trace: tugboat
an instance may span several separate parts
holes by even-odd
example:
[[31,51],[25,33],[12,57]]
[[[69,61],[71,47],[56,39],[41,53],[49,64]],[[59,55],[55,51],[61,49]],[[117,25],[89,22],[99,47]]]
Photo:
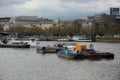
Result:
[[113,59],[114,58],[114,54],[113,54],[109,52],[100,52],[96,51],[93,49],[93,45],[91,44],[89,49],[86,48],[86,45],[76,45],[73,50],[70,50],[66,48],[64,48],[57,52],[58,57],[62,57],[76,59],[76,58],[79,59],[83,58],[90,59],[94,59],[107,58],[112,58]]
[[[69,49],[69,45],[67,48],[67,46],[57,52],[58,57],[63,57],[73,59],[82,59],[86,57],[84,55],[81,51],[80,53],[81,48],[80,50],[81,47],[78,45],[77,45],[73,48],[75,49],[71,49],[71,46]],[[87,46],[83,45],[83,47],[82,45],[83,49]]]
[[67,48],[65,48],[61,49],[61,50],[57,52],[58,57],[62,57],[72,59],[77,59],[84,58],[84,54],[81,54],[77,53],[74,51]]

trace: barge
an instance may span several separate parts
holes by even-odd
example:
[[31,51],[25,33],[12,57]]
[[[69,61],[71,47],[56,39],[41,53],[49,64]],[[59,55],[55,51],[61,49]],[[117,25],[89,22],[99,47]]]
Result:
[[0,48],[30,48],[30,45],[28,44],[0,44]]
[[59,48],[55,47],[41,47],[43,48],[38,48],[36,49],[37,53],[57,53],[59,50]]

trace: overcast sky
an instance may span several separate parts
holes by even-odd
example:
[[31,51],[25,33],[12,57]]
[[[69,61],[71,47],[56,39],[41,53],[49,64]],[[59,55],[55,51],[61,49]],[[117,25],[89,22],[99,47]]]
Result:
[[112,7],[116,7],[120,8],[120,0],[0,0],[0,17],[4,17],[19,16],[25,15],[32,16],[45,17],[43,18],[55,19],[59,18],[64,19],[72,19],[83,18],[85,16],[89,16],[101,13],[105,13],[104,12],[109,14],[109,8]]

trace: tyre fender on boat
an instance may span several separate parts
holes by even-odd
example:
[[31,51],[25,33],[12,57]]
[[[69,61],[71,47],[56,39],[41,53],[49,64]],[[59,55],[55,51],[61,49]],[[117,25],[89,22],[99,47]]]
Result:
[[44,47],[42,47],[42,50],[46,50],[46,48]]

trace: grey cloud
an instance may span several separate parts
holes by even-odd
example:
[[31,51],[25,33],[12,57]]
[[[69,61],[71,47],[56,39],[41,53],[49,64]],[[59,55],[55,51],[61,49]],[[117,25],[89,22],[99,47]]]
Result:
[[[83,18],[85,16],[90,16],[96,14],[98,14],[102,12],[109,13],[109,9],[111,6],[120,7],[118,3],[120,0],[115,0],[116,2],[111,1],[113,0],[105,0],[101,1],[103,0],[55,0],[57,1],[53,0],[50,1],[53,1],[53,4],[48,2],[49,1],[51,0],[44,0],[45,1],[39,0],[0,0],[0,11],[1,9],[0,14],[1,14],[0,17],[7,16],[16,16],[25,15],[32,16],[36,16],[54,19],[60,18],[62,19],[66,19]],[[31,2],[24,5],[21,5],[27,1]],[[108,3],[104,3],[104,1],[108,1],[106,2]],[[33,10],[33,8],[35,4],[35,8]],[[14,5],[18,5],[19,6],[14,6]],[[43,5],[42,3],[43,1]],[[113,5],[110,5],[111,4]],[[37,7],[39,8],[36,8]]]
[[[66,2],[73,2],[86,3],[90,3],[96,1],[96,0],[61,0],[59,1]],[[100,0],[97,0],[98,1]]]
[[14,5],[23,4],[25,2],[30,0],[0,0],[0,7],[2,7]]

